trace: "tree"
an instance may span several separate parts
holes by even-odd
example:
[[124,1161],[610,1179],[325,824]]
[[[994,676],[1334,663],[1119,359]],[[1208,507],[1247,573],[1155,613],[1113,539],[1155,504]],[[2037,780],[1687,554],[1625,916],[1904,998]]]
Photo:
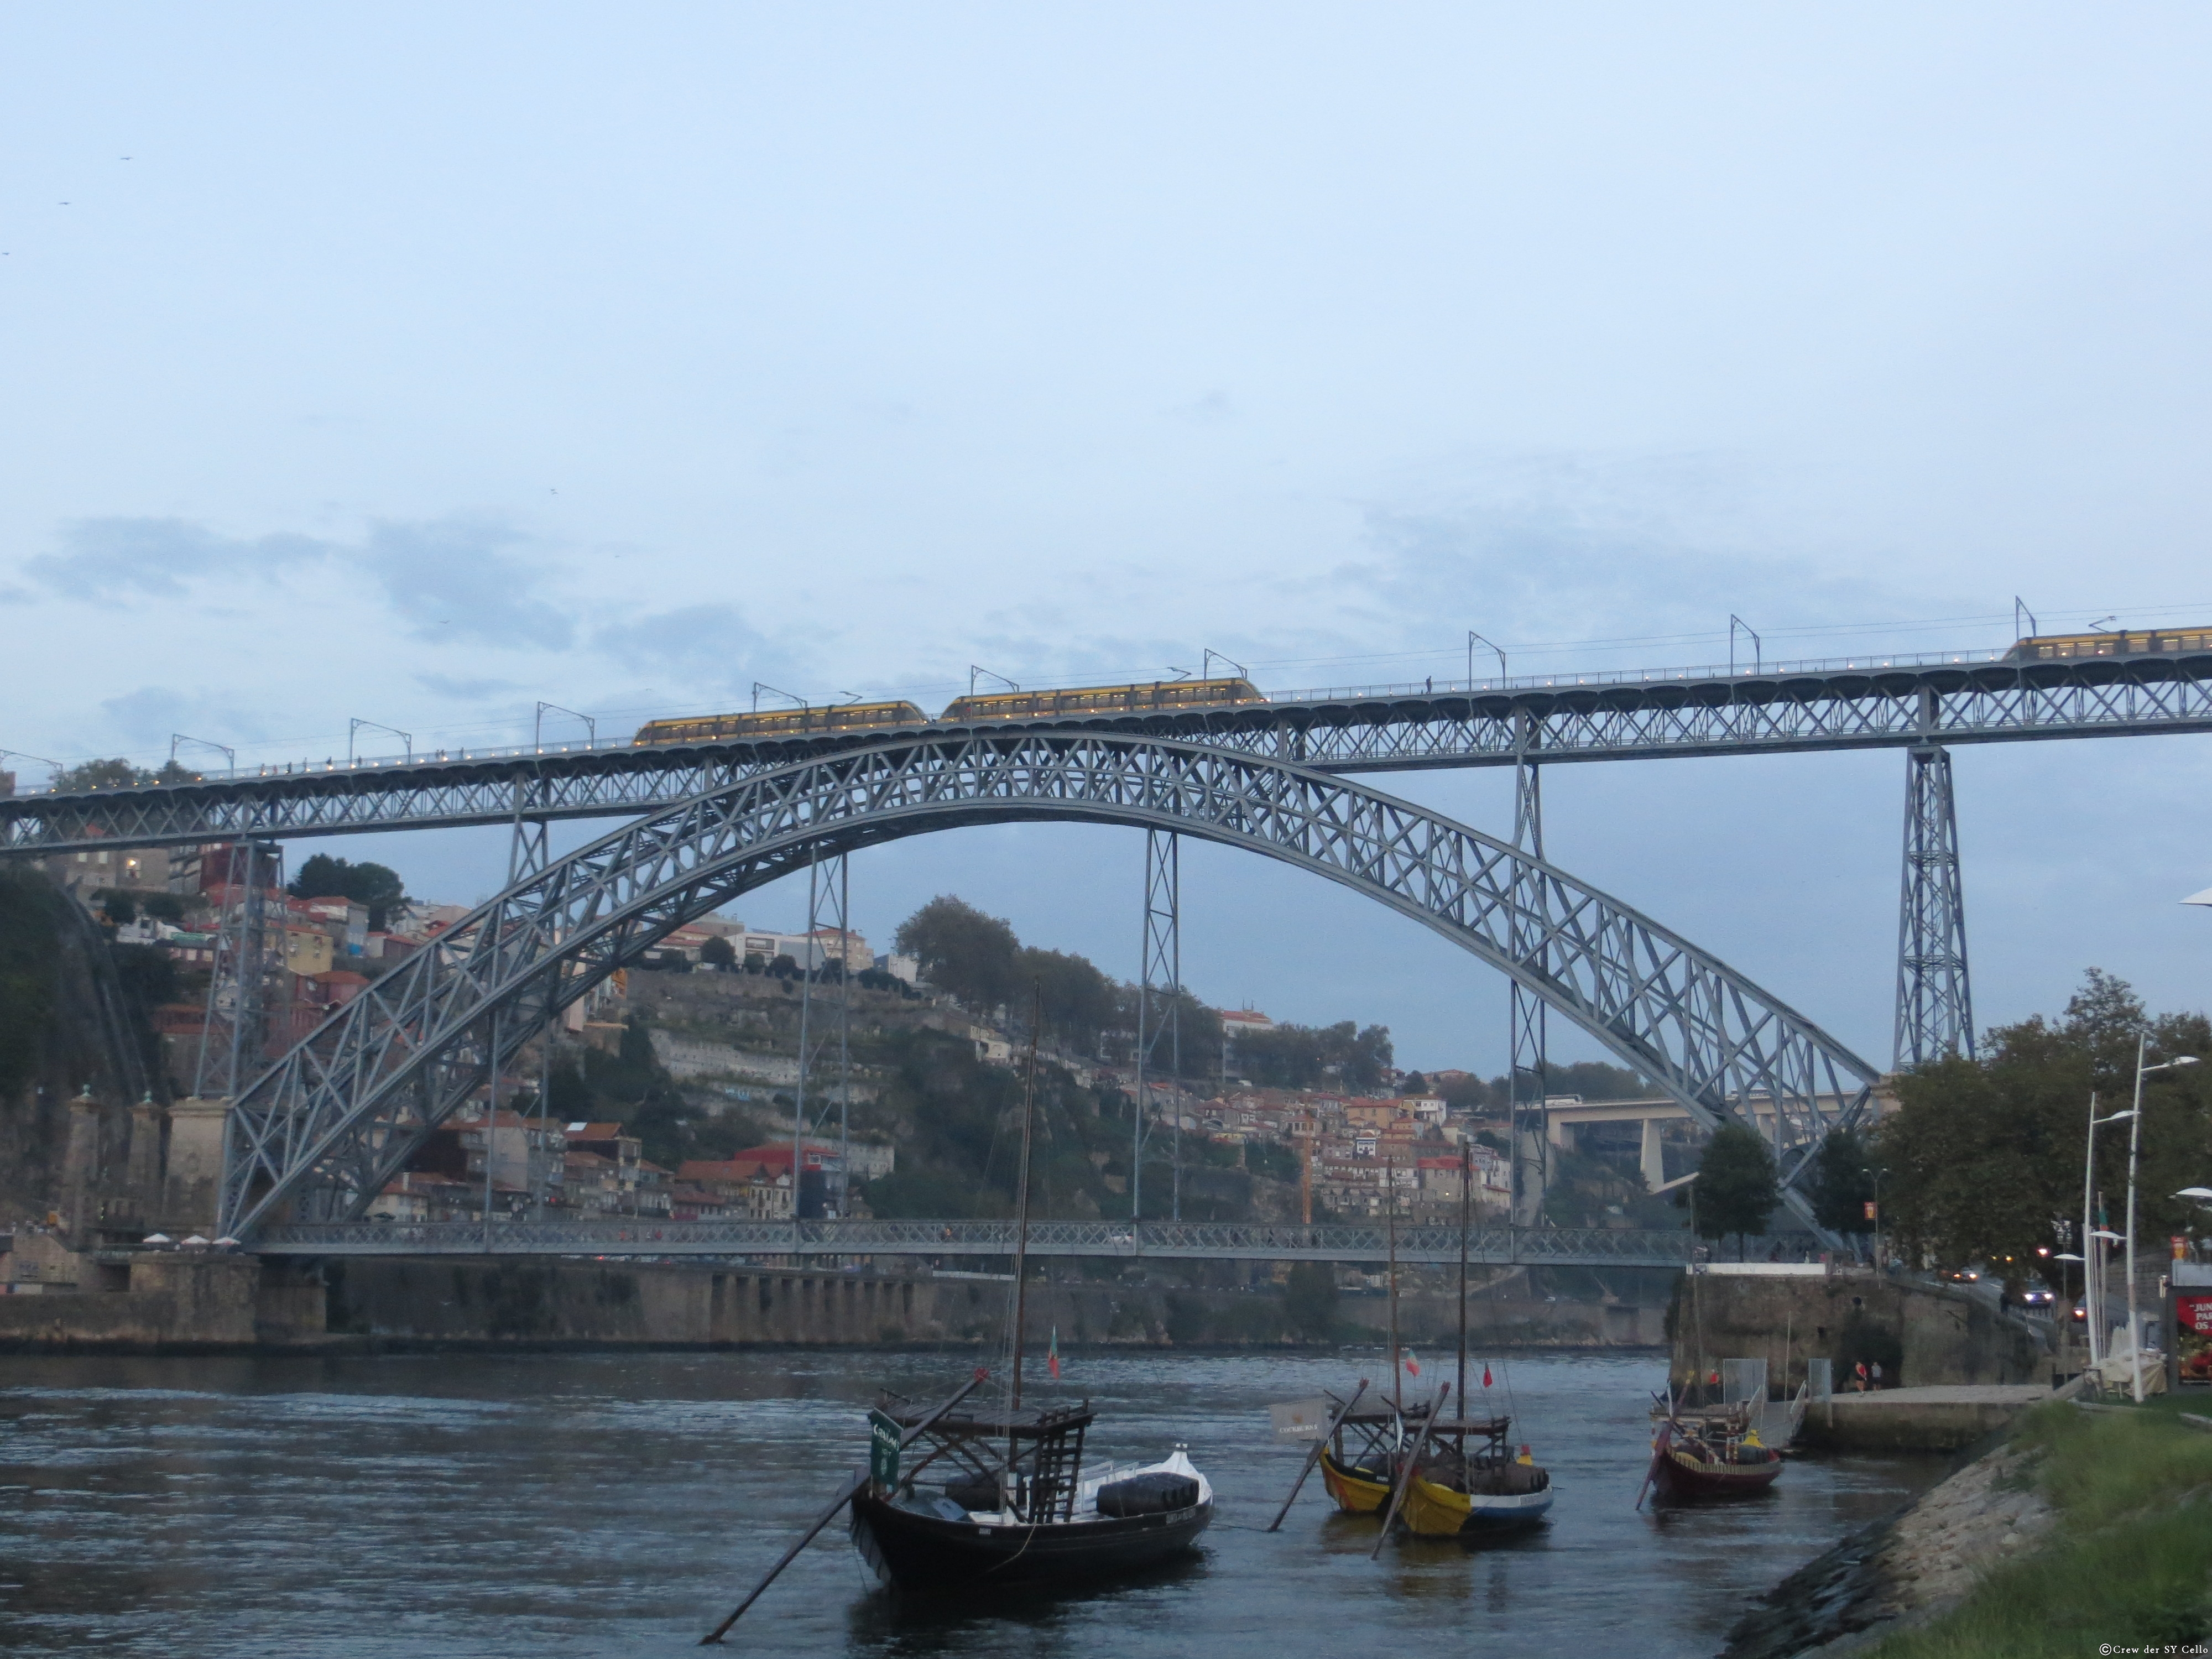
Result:
[[1097,1052],[1101,1032],[1115,1021],[1117,1004],[1114,983],[1086,957],[1060,951],[1024,948],[1018,952],[1013,971],[1018,993],[1012,1000],[1018,1012],[1027,1012],[1027,999],[1021,989],[1035,984],[1040,995],[1044,1033],[1066,1047],[1088,1054]]
[[1831,1231],[1863,1236],[1874,1231],[1876,1223],[1867,1216],[1866,1207],[1875,1198],[1875,1152],[1855,1129],[1832,1132],[1824,1141],[1815,1166],[1812,1197],[1817,1221]]
[[1427,1081],[1420,1072],[1416,1070],[1407,1073],[1401,1079],[1400,1085],[1401,1094],[1407,1097],[1426,1095],[1428,1089]]
[[[1874,1148],[1884,1168],[1885,1232],[1898,1238],[1905,1255],[1952,1268],[1978,1261],[2015,1279],[2051,1238],[2053,1217],[2081,1214],[2084,1133],[2093,1091],[2106,1114],[2131,1104],[2137,1040],[2146,1035],[2152,1064],[2184,1053],[2212,1058],[2212,1030],[2201,1014],[2150,1017],[2126,983],[2092,969],[2057,1021],[2039,1016],[1988,1032],[1977,1059],[1950,1056],[1903,1075],[1896,1084],[1900,1109],[1882,1123]],[[2193,1232],[2202,1221],[2191,1206],[2169,1195],[2203,1180],[2212,1138],[2212,1066],[2150,1074],[2145,1081],[2138,1195],[2141,1235]],[[2107,1196],[2115,1218],[2124,1197],[2129,1136],[2121,1124],[2099,1136],[2094,1187]]]
[[701,949],[701,962],[719,970],[728,971],[737,963],[736,951],[726,937],[710,936]]
[[1775,1160],[1765,1140],[1752,1130],[1738,1124],[1723,1124],[1707,1143],[1690,1200],[1698,1236],[1716,1241],[1732,1232],[1738,1237],[1740,1260],[1744,1256],[1747,1236],[1763,1232],[1780,1198]]
[[1271,1087],[1304,1088],[1332,1084],[1355,1093],[1381,1087],[1392,1063],[1393,1053],[1389,1028],[1375,1024],[1362,1029],[1346,1020],[1327,1027],[1309,1027],[1285,1023],[1270,1030],[1240,1037],[1237,1047],[1240,1070],[1255,1084]]
[[899,926],[895,941],[899,952],[916,957],[924,976],[979,1016],[1014,1000],[1018,981],[1017,961],[1020,948],[1016,933],[1006,921],[988,915],[953,896],[940,895],[927,903]]
[[391,868],[374,862],[352,863],[344,859],[318,854],[304,860],[286,890],[295,898],[342,897],[367,908],[369,931],[383,931],[392,914],[408,901],[401,879]]

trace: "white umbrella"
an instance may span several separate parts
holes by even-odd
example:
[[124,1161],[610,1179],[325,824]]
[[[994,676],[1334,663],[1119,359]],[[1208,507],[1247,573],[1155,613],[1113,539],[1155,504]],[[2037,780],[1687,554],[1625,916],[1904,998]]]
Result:
[[205,1246],[210,1242],[204,1237],[194,1233],[183,1241],[186,1247]]
[[236,1238],[227,1235],[214,1241],[215,1247],[227,1248],[238,1246],[241,1242]]
[[2203,891],[2187,897],[2181,902],[2186,904],[2212,906],[2212,888],[2208,888]]
[[2186,1198],[2201,1201],[2212,1201],[2212,1188],[2203,1187],[2190,1187],[2180,1190],[2172,1196],[2179,1198]]
[[165,1245],[173,1242],[167,1235],[157,1232],[145,1237],[142,1243],[150,1245]]

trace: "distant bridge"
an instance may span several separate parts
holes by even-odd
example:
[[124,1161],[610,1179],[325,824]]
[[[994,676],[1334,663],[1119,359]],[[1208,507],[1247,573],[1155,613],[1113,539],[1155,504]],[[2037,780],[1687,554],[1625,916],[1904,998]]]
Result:
[[1764,667],[1550,676],[1458,685],[1426,684],[1279,694],[1261,702],[1158,714],[1066,715],[870,732],[638,746],[623,738],[205,772],[198,781],[72,793],[28,790],[0,800],[0,853],[51,853],[547,820],[641,815],[780,767],[903,736],[948,742],[988,735],[1109,733],[1188,741],[1331,774],[1875,748],[2212,732],[2212,653],[2008,663],[1986,653],[1952,653]]
[[[315,1256],[428,1255],[662,1257],[859,1256],[1011,1257],[1016,1240],[1012,1220],[681,1221],[495,1222],[492,1223],[398,1223],[276,1224],[261,1226],[248,1246],[256,1254]],[[1027,1253],[1040,1257],[1140,1260],[1306,1261],[1378,1265],[1389,1260],[1392,1242],[1384,1225],[1095,1221],[1031,1223]],[[1679,1268],[1689,1262],[1692,1237],[1687,1231],[1483,1227],[1468,1235],[1468,1260],[1479,1265]],[[1396,1230],[1395,1258],[1407,1265],[1456,1264],[1460,1255],[1457,1227],[1401,1225]]]

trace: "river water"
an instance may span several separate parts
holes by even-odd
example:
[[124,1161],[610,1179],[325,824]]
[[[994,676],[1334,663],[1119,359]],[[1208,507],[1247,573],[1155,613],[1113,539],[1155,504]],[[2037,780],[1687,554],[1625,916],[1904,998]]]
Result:
[[[917,1397],[948,1393],[968,1372],[958,1356],[814,1352],[248,1359],[0,1358],[0,1651],[418,1658],[682,1654],[732,1605],[866,1453],[862,1413],[880,1384]],[[1337,1659],[1444,1638],[1461,1654],[1712,1655],[1748,1598],[1850,1529],[1934,1482],[1943,1465],[1929,1458],[1794,1462],[1769,1498],[1734,1506],[1639,1514],[1632,1508],[1649,1453],[1644,1409],[1664,1369],[1652,1356],[1532,1356],[1500,1366],[1489,1401],[1510,1403],[1559,1492],[1549,1527],[1516,1543],[1397,1542],[1370,1564],[1374,1522],[1334,1516],[1314,1478],[1279,1534],[1262,1533],[1304,1452],[1270,1439],[1265,1407],[1379,1373],[1379,1358],[1081,1354],[1046,1397],[1087,1395],[1105,1413],[1091,1443],[1103,1455],[1153,1459],[1183,1440],[1218,1492],[1217,1518],[1191,1563],[1129,1586],[1010,1606],[920,1606],[877,1589],[836,1525],[781,1577],[732,1636],[736,1650],[781,1656],[1071,1655]]]

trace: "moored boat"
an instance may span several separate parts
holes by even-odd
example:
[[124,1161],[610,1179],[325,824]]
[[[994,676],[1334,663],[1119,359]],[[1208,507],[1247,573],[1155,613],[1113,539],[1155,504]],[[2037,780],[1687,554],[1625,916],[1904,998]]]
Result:
[[1680,1501],[1753,1496],[1770,1488],[1781,1473],[1784,1463],[1779,1451],[1765,1445],[1739,1414],[1710,1419],[1666,1418],[1655,1432],[1649,1483],[1659,1494]]
[[1517,1531],[1543,1521],[1554,1497],[1548,1472],[1535,1464],[1528,1447],[1522,1447],[1516,1455],[1508,1446],[1509,1418],[1441,1420],[1431,1427],[1421,1468],[1413,1478],[1401,1515],[1410,1532],[1425,1536],[1473,1535]]
[[[1140,1569],[1188,1550],[1213,1517],[1213,1490],[1182,1448],[1155,1464],[1085,1466],[1080,1462],[1085,1435],[1096,1417],[1086,1403],[1079,1407],[1012,1413],[939,1416],[908,1443],[931,1448],[913,1468],[890,1481],[875,1480],[853,1498],[850,1531],[856,1547],[881,1580],[909,1591],[1080,1582]],[[895,1409],[884,1414],[903,1430],[918,1422],[921,1413]],[[945,1479],[926,1486],[916,1478],[933,1464]]]

